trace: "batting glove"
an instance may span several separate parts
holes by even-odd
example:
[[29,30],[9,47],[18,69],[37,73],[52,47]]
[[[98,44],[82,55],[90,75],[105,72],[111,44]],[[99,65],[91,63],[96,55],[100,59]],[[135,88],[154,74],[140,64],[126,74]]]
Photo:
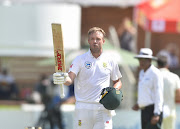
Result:
[[63,73],[57,72],[53,74],[53,83],[56,84],[64,84],[66,81],[66,77],[68,77],[68,73]]

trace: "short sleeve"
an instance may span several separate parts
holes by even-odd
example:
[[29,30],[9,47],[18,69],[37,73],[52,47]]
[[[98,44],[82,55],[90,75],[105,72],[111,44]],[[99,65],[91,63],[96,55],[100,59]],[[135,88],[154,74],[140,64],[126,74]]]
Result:
[[75,58],[70,66],[69,71],[67,72],[72,72],[76,74],[77,75],[80,69],[81,60],[80,56],[79,56]]
[[180,89],[180,80],[179,76],[175,76],[177,77],[176,82],[176,89]]
[[112,61],[112,67],[111,78],[113,81],[117,80],[122,77],[121,72],[120,72],[118,63],[114,61]]

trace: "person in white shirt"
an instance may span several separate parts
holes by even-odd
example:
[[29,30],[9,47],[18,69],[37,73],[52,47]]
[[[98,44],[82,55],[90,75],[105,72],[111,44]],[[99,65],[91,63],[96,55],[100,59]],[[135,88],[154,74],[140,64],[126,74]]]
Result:
[[163,78],[159,69],[155,67],[152,63],[152,60],[157,60],[157,58],[153,56],[152,57],[153,53],[152,50],[148,48],[141,48],[139,53],[140,54],[135,56],[139,61],[140,68],[138,86],[138,98],[137,105],[136,103],[133,107],[133,110],[137,110],[141,109],[141,123],[142,129],[160,129],[161,127],[162,122],[162,118],[163,98]]
[[162,54],[158,54],[157,56],[158,58],[158,62],[157,60],[158,67],[162,73],[164,82],[164,100],[163,117],[163,121],[162,125],[163,129],[175,129],[176,115],[176,100],[177,102],[180,98],[180,80],[179,76],[174,73],[170,72],[168,68],[168,60],[167,56],[166,56]]
[[92,27],[88,32],[88,42],[90,46],[90,47],[89,51],[75,58],[71,65],[68,73],[68,77],[64,77],[64,76],[59,77],[58,73],[54,73],[53,75],[54,83],[58,84],[62,84],[63,83],[68,86],[72,84],[74,81],[75,95],[76,102],[75,111],[75,128],[78,129],[112,129],[112,122],[113,110],[108,110],[101,104],[99,102],[102,89],[110,86],[110,78],[113,82],[113,87],[119,89],[123,86],[120,79],[122,76],[119,70],[118,64],[107,54],[103,53],[103,49],[102,47],[105,42],[105,31],[98,27]]

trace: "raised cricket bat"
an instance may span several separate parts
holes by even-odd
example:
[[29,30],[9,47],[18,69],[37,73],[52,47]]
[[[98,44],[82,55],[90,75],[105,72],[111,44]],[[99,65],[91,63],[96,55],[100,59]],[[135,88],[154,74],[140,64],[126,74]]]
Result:
[[[55,72],[59,72],[61,74],[66,72],[65,63],[65,57],[64,48],[63,37],[61,24],[52,23],[52,28],[53,40],[54,50],[55,66]],[[64,93],[64,88],[63,84],[61,85],[60,86],[60,97],[63,98],[64,98],[65,94]]]

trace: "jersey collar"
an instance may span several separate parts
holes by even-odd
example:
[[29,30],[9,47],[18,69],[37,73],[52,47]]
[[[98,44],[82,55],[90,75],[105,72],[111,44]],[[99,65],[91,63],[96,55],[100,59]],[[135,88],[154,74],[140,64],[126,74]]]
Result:
[[95,58],[92,54],[89,48],[88,52],[88,56],[90,56],[92,58],[96,59],[100,59],[102,57],[103,53],[102,51],[101,55],[97,58]]

